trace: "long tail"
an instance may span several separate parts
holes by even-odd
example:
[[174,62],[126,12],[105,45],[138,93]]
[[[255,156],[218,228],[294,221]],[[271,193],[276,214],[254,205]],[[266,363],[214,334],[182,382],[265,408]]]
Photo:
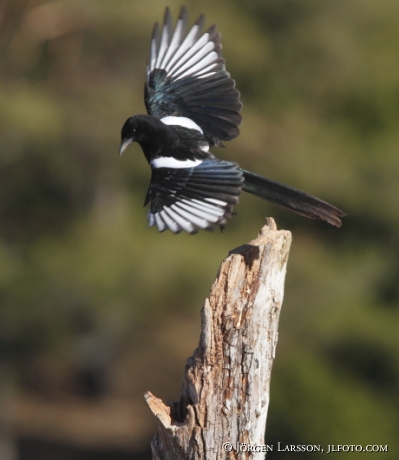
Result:
[[342,223],[340,218],[347,214],[334,206],[300,190],[288,186],[242,169],[245,180],[242,190],[248,192],[261,198],[289,209],[301,215],[311,219],[320,219],[325,221],[334,226],[341,227]]

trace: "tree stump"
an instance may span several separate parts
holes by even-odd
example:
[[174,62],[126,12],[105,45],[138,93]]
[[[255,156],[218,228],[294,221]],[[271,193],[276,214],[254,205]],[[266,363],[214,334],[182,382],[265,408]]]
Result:
[[160,423],[151,445],[154,460],[183,460],[262,459],[266,456],[264,442],[271,373],[278,337],[278,322],[283,299],[285,273],[292,235],[287,231],[277,230],[274,220],[269,218],[256,239],[231,251],[222,264],[201,312],[201,334],[198,348],[186,363],[180,401],[168,406],[149,392],[145,394],[146,402]]

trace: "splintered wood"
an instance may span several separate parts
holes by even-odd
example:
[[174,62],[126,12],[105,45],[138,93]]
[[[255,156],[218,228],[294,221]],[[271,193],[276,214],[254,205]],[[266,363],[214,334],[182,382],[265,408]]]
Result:
[[159,422],[158,430],[152,442],[153,460],[181,460],[262,459],[266,456],[263,449],[268,405],[271,371],[278,338],[278,322],[283,299],[285,273],[292,235],[287,231],[277,230],[273,218],[268,220],[256,239],[230,252],[229,256],[223,261],[201,313],[202,326],[199,345],[187,362],[184,375],[180,401],[168,406],[149,392],[145,396],[147,403]]

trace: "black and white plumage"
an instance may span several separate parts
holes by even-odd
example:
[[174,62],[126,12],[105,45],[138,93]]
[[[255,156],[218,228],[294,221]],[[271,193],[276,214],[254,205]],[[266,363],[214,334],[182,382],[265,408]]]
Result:
[[239,136],[240,112],[242,106],[240,94],[225,67],[219,33],[214,25],[203,34],[204,15],[200,17],[186,35],[187,21],[187,12],[183,7],[174,30],[169,9],[167,7],[162,28],[156,22],[152,36],[145,88],[145,102],[148,114],[130,117],[123,126],[120,154],[133,142],[138,142],[152,170],[151,180],[145,203],[150,205],[148,216],[149,226],[156,225],[159,231],[170,230],[175,233],[183,231],[194,234],[200,229],[212,229],[218,225],[224,226],[232,215],[242,190],[292,210],[309,218],[322,219],[336,226],[341,226],[341,219],[345,214],[337,208],[306,193],[241,169],[236,163],[217,159],[209,150],[214,146],[223,146],[223,141],[231,140]]

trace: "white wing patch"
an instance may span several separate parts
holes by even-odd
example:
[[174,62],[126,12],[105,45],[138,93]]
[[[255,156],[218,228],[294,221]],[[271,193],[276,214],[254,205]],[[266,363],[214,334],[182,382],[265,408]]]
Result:
[[211,203],[213,203],[217,205],[223,206],[227,204],[226,203],[220,200],[211,198],[205,198],[205,200]]
[[[200,126],[195,123],[194,121],[187,117],[167,116],[159,120],[165,124],[173,126],[181,126],[189,129],[196,130],[203,134],[203,131]],[[208,152],[210,147],[208,143],[204,140],[203,144],[199,145],[199,149],[205,152]]]
[[196,130],[203,134],[203,130],[192,120],[191,119],[186,117],[171,116],[167,116],[165,117],[160,119],[160,121],[167,125],[176,125],[184,127],[190,129]]
[[[205,221],[209,221],[215,223],[218,221],[221,216],[213,215],[203,210],[201,210],[195,207],[193,207],[181,202],[178,202],[178,204],[173,206],[178,206],[178,208],[185,210],[202,219]],[[223,211],[222,214],[220,215],[223,215]],[[203,228],[202,225],[201,228]]]
[[170,25],[167,21],[163,25],[160,38],[158,38],[158,33],[154,35],[151,43],[149,64],[147,68],[147,80],[149,80],[151,72],[156,69],[165,69],[168,77],[172,77],[175,81],[183,78],[187,76],[192,76],[200,78],[208,77],[216,72],[211,71],[218,65],[218,54],[215,50],[214,38],[207,32],[203,34],[200,38],[196,38],[201,28],[200,24],[195,24],[182,42],[185,21],[182,16],[177,22],[172,37]]
[[[169,72],[176,61],[177,62],[186,53],[190,50],[194,43],[199,30],[200,29],[198,25],[194,25],[190,31],[181,45],[177,47],[176,53],[171,58],[169,62],[165,64],[164,68]],[[182,20],[178,19],[178,24]],[[174,33],[172,40],[172,42],[175,35]],[[152,70],[156,67],[154,66],[151,70]]]
[[178,169],[195,167],[202,163],[203,160],[199,159],[193,160],[178,160],[172,157],[159,157],[152,160],[150,164],[153,169],[164,168]]
[[217,206],[212,206],[202,201],[195,199],[190,200],[184,199],[180,200],[182,201],[180,202],[188,204],[194,209],[198,209],[202,211],[207,213],[207,215],[213,215],[219,217],[223,216],[224,212],[225,212],[223,208],[215,207]]
[[[191,200],[187,199],[180,199],[170,206],[165,206],[160,212],[153,213],[149,210],[148,217],[148,221],[149,227],[156,225],[157,229],[162,232],[168,229],[174,233],[179,233],[183,230],[191,234],[197,233],[198,229],[211,229],[217,224],[222,225],[226,222],[225,215],[226,209],[221,208],[220,205],[212,205],[206,202],[196,199]],[[213,200],[219,202],[226,206],[228,204],[219,200]]]

